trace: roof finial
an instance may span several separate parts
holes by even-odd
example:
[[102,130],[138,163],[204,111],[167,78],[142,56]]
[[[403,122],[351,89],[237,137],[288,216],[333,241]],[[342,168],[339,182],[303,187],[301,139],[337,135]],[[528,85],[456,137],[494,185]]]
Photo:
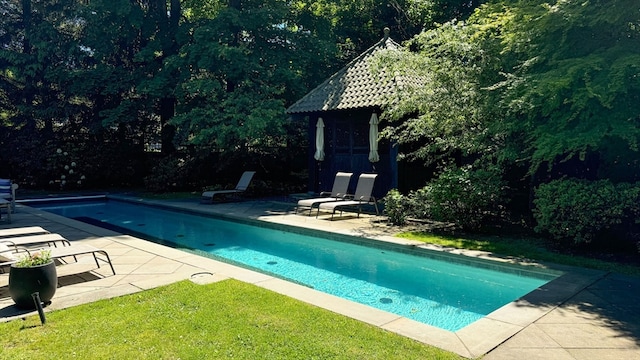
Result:
[[384,33],[384,39],[385,41],[389,39],[390,33],[390,28],[388,27],[386,27],[383,29]]

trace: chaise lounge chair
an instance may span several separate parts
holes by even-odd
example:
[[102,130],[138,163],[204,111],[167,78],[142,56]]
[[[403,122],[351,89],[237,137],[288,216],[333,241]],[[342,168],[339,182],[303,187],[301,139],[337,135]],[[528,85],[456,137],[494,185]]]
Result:
[[46,234],[50,232],[45,229],[38,226],[32,226],[28,227],[10,228],[4,229],[0,229],[0,238],[15,236],[24,236],[29,235]]
[[[87,244],[74,244],[69,246],[49,248],[31,249],[10,247],[6,244],[0,242],[0,267],[8,266],[18,261],[26,254],[43,250],[50,251],[52,259],[57,259],[66,264],[65,257],[74,257],[75,260],[77,256],[87,254],[92,254],[98,268],[100,267],[99,260],[109,264],[114,276],[116,274],[113,265],[107,252],[103,250]],[[96,256],[100,253],[104,258]]]
[[15,209],[15,191],[18,187],[18,185],[13,183],[8,179],[0,179],[0,219],[1,217],[1,209],[6,207],[7,211],[7,217],[8,223],[11,223],[11,214]]
[[202,200],[203,202],[208,200],[212,203],[215,196],[218,195],[223,195],[238,194],[244,192],[248,187],[256,171],[245,171],[236,185],[235,189],[230,190],[226,190],[206,191],[202,193]]
[[362,206],[367,204],[372,205],[375,207],[376,214],[379,215],[376,199],[371,195],[377,174],[361,174],[359,177],[355,193],[350,199],[341,201],[322,203],[318,206],[318,211],[316,217],[316,219],[321,211],[332,211],[331,219],[339,208],[341,212],[347,207],[357,207],[358,218],[361,211]]
[[25,247],[36,245],[44,245],[57,247],[57,243],[60,243],[64,246],[69,246],[72,244],[66,239],[58,234],[52,234],[42,234],[36,235],[22,236],[8,237],[0,238],[0,242],[13,247],[17,249],[18,246],[27,246]]
[[319,206],[319,204],[326,202],[330,202],[343,200],[347,194],[348,188],[352,174],[353,173],[339,172],[335,176],[333,187],[331,192],[321,192],[319,198],[304,199],[298,201],[295,212],[298,213],[299,209],[308,209],[310,216],[314,206]]

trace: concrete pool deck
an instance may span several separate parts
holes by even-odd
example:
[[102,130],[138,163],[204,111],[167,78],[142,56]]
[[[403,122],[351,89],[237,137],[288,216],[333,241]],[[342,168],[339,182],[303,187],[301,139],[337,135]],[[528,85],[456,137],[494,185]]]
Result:
[[[552,271],[563,271],[563,275],[521,299],[454,333],[446,331],[326,294],[270,276],[90,225],[24,206],[19,204],[10,224],[0,223],[0,228],[40,225],[51,232],[59,233],[72,241],[88,243],[106,250],[112,258],[116,272],[115,277],[105,265],[97,269],[90,255],[79,257],[78,262],[58,267],[59,287],[47,312],[101,299],[129,294],[186,279],[205,282],[233,278],[260,286],[440,348],[454,352],[468,358],[499,359],[640,359],[640,300],[640,279],[611,273],[546,264]],[[160,204],[215,214],[245,218],[392,242],[409,247],[418,245],[410,241],[391,237],[391,229],[368,216],[346,218],[334,221],[292,214],[293,204],[268,201],[256,201],[203,205],[195,201],[153,201]],[[8,276],[0,273],[0,322],[20,318],[28,314],[14,307],[7,290]],[[466,252],[472,258],[495,258],[490,254]],[[494,259],[505,263],[509,259]]]

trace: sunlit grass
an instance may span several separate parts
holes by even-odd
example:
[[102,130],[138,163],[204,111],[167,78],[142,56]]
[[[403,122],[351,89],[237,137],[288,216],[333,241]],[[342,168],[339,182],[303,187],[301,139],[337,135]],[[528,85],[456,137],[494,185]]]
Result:
[[0,324],[0,359],[7,359],[230,359],[463,359],[456,355],[383,330],[378,328],[252,285],[232,280],[207,285],[197,285],[187,281],[131,295],[87,304],[48,313],[46,324],[41,326],[37,316]]
[[449,236],[423,232],[404,232],[396,236],[403,238],[411,239],[441,246],[462,249],[485,251],[501,255],[541,261],[546,261],[560,264],[583,267],[607,271],[613,271],[630,275],[640,276],[640,266],[629,264],[624,264],[585,257],[573,254],[560,253],[549,249],[548,245],[544,240],[530,237],[504,236]]

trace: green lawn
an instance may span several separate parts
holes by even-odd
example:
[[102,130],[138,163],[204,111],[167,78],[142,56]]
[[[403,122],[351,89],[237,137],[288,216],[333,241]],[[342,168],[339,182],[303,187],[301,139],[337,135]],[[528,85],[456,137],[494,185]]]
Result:
[[551,250],[545,240],[528,237],[504,236],[446,236],[423,232],[406,232],[396,235],[399,237],[416,240],[432,244],[455,248],[485,251],[501,255],[540,261],[544,261],[568,265],[622,273],[627,275],[640,276],[640,266],[637,265],[591,258],[568,253],[563,253]]
[[37,316],[0,324],[0,359],[246,359],[463,359],[456,355],[409,339],[366,324],[252,285],[232,280],[206,285],[199,285],[186,281],[135,294],[47,313],[47,323],[41,326]]

